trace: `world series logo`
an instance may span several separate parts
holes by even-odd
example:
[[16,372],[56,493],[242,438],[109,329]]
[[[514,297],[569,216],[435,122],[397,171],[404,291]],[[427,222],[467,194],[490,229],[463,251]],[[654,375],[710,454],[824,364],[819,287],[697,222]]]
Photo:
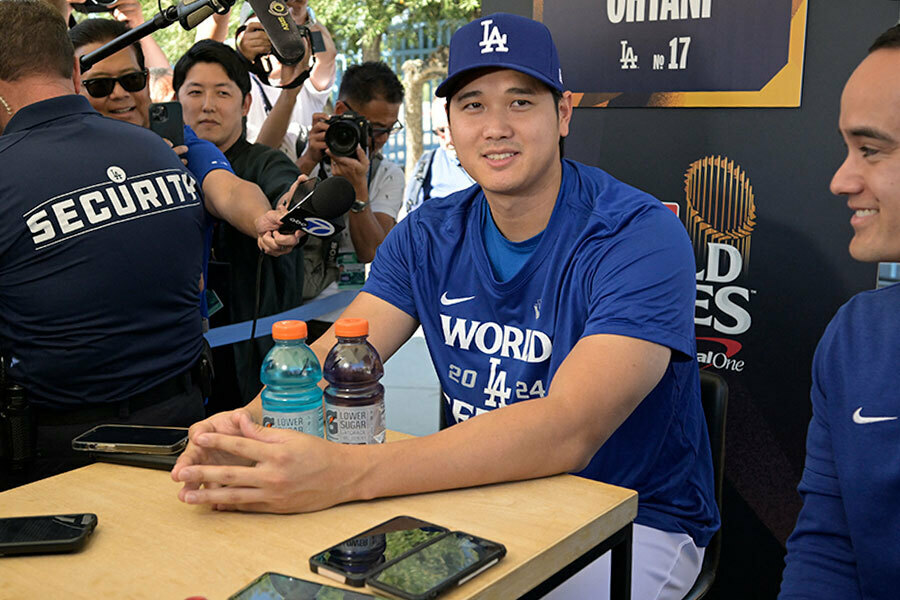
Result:
[[714,336],[698,336],[698,360],[702,368],[712,367],[732,371],[743,371],[744,361],[735,358],[743,345],[737,340],[719,335],[735,336],[745,333],[753,324],[749,307],[751,295],[756,291],[737,284],[738,277],[746,276],[749,266],[752,234],[756,225],[756,207],[754,191],[749,178],[743,168],[729,158],[720,156],[708,156],[692,162],[685,173],[685,225],[694,245],[697,262],[697,296],[695,312],[695,325],[713,329]]

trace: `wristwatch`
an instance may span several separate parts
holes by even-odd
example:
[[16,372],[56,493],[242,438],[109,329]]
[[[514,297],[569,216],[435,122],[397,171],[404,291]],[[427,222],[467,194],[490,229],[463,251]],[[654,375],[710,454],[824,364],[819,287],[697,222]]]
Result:
[[357,199],[351,206],[350,210],[355,213],[359,213],[363,211],[367,207],[368,207],[371,201],[361,201]]

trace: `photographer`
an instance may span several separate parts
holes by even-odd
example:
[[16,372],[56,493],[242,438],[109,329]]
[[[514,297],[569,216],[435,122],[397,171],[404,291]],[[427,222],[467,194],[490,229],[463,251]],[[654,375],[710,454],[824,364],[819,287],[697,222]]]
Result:
[[271,43],[248,1],[243,5],[236,37],[236,46],[241,55],[250,63],[264,59],[272,69],[268,76],[270,84],[265,83],[255,74],[251,73],[252,102],[246,121],[248,141],[263,144],[280,150],[295,161],[298,155],[297,145],[311,125],[313,114],[322,111],[330,95],[336,76],[335,60],[337,52],[330,33],[323,25],[315,21],[312,11],[305,0],[287,2],[291,16],[297,24],[321,35],[325,50],[317,53],[307,80],[297,87],[282,89],[275,86],[289,84],[311,63],[313,54],[308,46],[305,58],[296,65],[282,65],[273,57],[268,55],[272,49]]
[[[356,194],[356,202],[345,216],[346,227],[340,234],[337,262],[343,270],[342,282],[358,286],[363,283],[365,264],[373,261],[376,250],[394,225],[403,199],[404,177],[400,167],[384,158],[380,153],[391,133],[402,127],[397,120],[404,90],[401,83],[392,70],[382,62],[367,62],[350,68],[344,73],[333,118],[321,113],[314,115],[307,148],[297,162],[302,172],[311,176],[342,175],[352,183]],[[354,145],[335,153],[335,139],[328,145],[329,131],[337,121],[341,130],[356,129],[362,145]],[[307,278],[310,273],[310,262],[316,249],[313,243],[303,249],[307,262]],[[328,285],[334,274],[320,282],[318,293]],[[308,297],[309,285],[303,294]]]

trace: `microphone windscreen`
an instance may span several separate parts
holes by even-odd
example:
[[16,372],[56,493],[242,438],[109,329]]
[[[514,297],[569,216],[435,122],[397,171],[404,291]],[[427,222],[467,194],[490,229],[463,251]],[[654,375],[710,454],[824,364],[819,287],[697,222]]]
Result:
[[305,54],[305,45],[299,30],[288,10],[286,2],[270,2],[266,0],[248,0],[267,35],[274,49],[276,56],[283,64],[292,65],[301,61]]
[[317,185],[312,195],[307,202],[308,210],[311,214],[326,219],[331,219],[344,214],[350,209],[355,200],[355,192],[349,180],[342,176],[333,176],[327,178]]
[[195,8],[195,5],[206,3],[206,0],[198,0],[195,2],[183,2],[178,5],[179,17],[179,21],[182,27],[186,30],[192,29],[198,25],[215,12],[215,10],[212,6],[206,5]]

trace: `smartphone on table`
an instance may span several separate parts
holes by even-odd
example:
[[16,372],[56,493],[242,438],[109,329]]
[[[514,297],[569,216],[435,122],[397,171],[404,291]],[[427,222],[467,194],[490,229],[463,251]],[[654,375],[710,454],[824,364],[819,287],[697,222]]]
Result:
[[309,561],[311,571],[334,579],[342,583],[360,587],[365,584],[366,578],[387,562],[419,548],[431,540],[448,532],[447,528],[415,518],[407,516],[398,516],[347,539],[311,557]]
[[183,120],[182,107],[179,102],[165,102],[161,103],[152,103],[149,108],[149,128],[162,137],[169,140],[175,146],[184,145],[184,125]]
[[267,572],[262,575],[238,592],[230,597],[228,600],[376,600],[380,598],[370,594],[342,589],[272,572]]
[[367,578],[366,582],[369,586],[405,600],[428,600],[451,588],[462,585],[498,562],[506,553],[506,548],[501,544],[458,531],[454,531],[435,538],[415,551],[401,556],[387,563]]
[[0,555],[37,554],[71,552],[81,549],[97,525],[98,519],[94,513],[81,513],[79,514],[70,514],[0,518]]
[[188,443],[188,429],[179,427],[104,424],[97,426],[73,439],[72,446],[75,450],[96,452],[149,454],[164,455],[174,455],[180,453]]

